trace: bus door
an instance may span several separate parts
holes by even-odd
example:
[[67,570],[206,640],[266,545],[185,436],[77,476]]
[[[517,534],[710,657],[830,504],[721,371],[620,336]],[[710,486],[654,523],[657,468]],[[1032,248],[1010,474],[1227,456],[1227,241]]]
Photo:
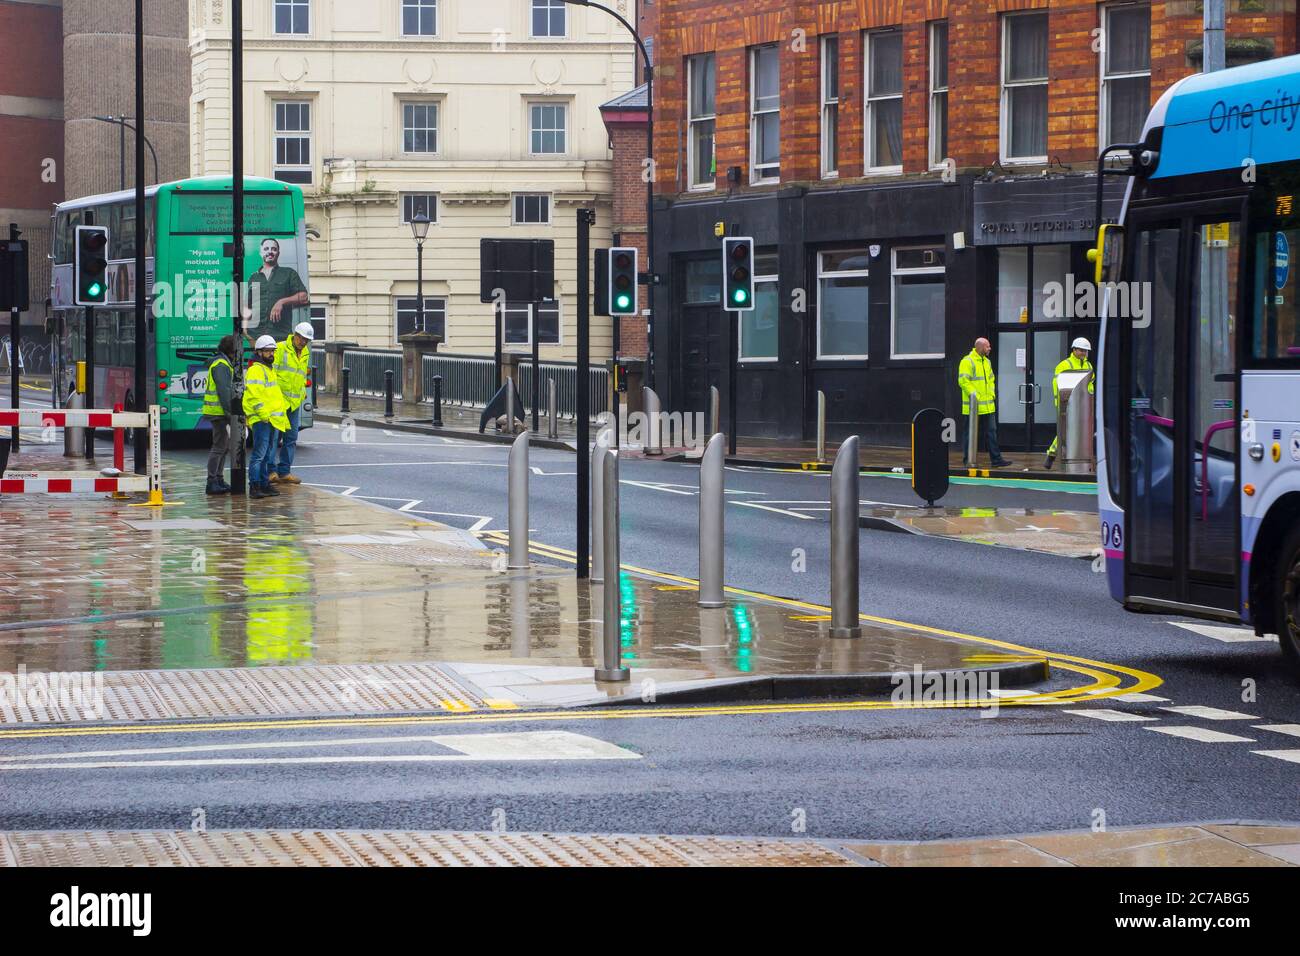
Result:
[[1241,312],[1242,236],[1240,203],[1230,203],[1206,215],[1204,206],[1172,216],[1167,212],[1131,216],[1129,312],[1110,313],[1121,328],[1127,393],[1126,593],[1129,598],[1231,612],[1239,610],[1239,552],[1237,319]]

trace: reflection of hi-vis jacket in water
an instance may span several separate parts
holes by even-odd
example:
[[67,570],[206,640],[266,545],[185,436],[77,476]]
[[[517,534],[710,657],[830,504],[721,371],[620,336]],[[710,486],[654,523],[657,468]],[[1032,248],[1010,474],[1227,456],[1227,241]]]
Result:
[[246,609],[246,660],[250,663],[287,663],[304,661],[312,657],[313,606],[310,600],[310,566],[302,548],[287,535],[252,535],[248,540],[248,550],[244,565],[244,583],[249,603]]

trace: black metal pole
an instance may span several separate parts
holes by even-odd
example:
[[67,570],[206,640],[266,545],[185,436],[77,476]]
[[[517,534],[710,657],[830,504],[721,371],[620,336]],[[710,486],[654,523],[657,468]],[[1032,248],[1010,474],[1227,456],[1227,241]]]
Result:
[[435,375],[433,378],[434,394],[434,411],[433,426],[438,427],[443,427],[442,412],[442,403],[441,392],[443,379],[441,375]]
[[[94,408],[95,367],[94,354],[94,335],[95,313],[93,306],[85,306],[84,313],[85,384],[86,390],[84,407],[88,409]],[[85,443],[84,456],[88,460],[94,458],[94,428],[87,427],[83,430]],[[92,210],[85,210],[82,223],[93,226],[95,217]]]
[[[232,213],[232,270],[237,302],[233,315],[234,334],[240,359],[234,364],[233,387],[236,394],[242,392],[244,375],[243,348],[244,344],[243,311],[245,296],[243,289],[244,275],[244,232],[243,223],[244,201],[243,109],[242,96],[243,74],[242,52],[243,36],[243,2],[236,2],[231,5],[231,85]],[[243,423],[237,411],[231,420],[231,494],[246,494],[246,455]]]
[[533,303],[530,308],[532,324],[531,332],[532,344],[531,366],[532,370],[531,396],[532,414],[532,430],[535,434],[539,428],[539,411],[540,377],[539,363],[540,349],[540,337],[537,326],[537,315],[541,303]]
[[577,450],[576,497],[576,576],[583,580],[589,576],[589,560],[590,438],[589,429],[590,407],[590,303],[589,299],[590,227],[596,220],[592,209],[577,209],[577,305],[576,398],[576,446]]
[[736,455],[738,429],[737,417],[737,385],[738,373],[736,357],[737,348],[736,335],[739,313],[723,309],[722,314],[726,327],[724,339],[726,344],[727,356],[724,364],[727,372],[728,434],[728,454]]
[[392,369],[384,369],[385,385],[385,408],[384,415],[386,419],[390,419],[394,417],[394,387],[393,383],[394,377],[394,373]]
[[[20,362],[20,310],[15,306],[10,312],[10,347],[9,358],[11,386],[11,406],[16,411],[20,409]],[[18,451],[20,446],[20,427],[14,426],[11,430],[11,451]],[[16,223],[10,223],[9,236],[11,241],[17,242],[22,234]]]
[[342,377],[342,392],[340,410],[344,415],[350,411],[349,399],[350,393],[350,386],[349,381],[350,373],[350,369],[346,366],[341,369]]
[[417,240],[417,292],[416,301],[417,311],[416,315],[417,319],[415,329],[421,332],[425,332],[422,281],[422,260],[423,240]]
[[126,130],[125,117],[119,117],[119,158],[120,184],[119,189],[124,191],[126,180],[125,147],[125,134]]
[[[143,0],[135,0],[135,107],[136,113],[135,138],[135,212],[136,226],[134,323],[135,329],[134,354],[133,408],[137,412],[146,412],[152,397],[148,391],[147,360],[147,324],[146,303],[151,290],[146,288],[147,266],[147,238],[151,230],[146,218],[143,145],[146,140],[144,126],[144,49]],[[133,436],[134,471],[138,476],[146,473],[149,441],[147,428],[135,428]]]

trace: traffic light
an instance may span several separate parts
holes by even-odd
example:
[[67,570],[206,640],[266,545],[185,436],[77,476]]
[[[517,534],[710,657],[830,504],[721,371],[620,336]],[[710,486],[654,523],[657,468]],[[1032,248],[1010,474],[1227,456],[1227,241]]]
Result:
[[746,237],[729,237],[723,239],[723,309],[733,311],[745,311],[753,309],[753,239]]
[[76,226],[75,271],[76,284],[74,303],[81,306],[101,305],[107,301],[108,282],[107,277],[107,258],[108,230],[105,226]]
[[630,247],[614,247],[609,250],[608,289],[608,307],[612,316],[637,315],[637,249]]

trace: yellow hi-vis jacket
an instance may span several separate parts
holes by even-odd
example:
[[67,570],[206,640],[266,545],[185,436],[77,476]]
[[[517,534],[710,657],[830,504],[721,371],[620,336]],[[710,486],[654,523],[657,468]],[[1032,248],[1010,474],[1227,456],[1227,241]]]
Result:
[[286,413],[287,405],[272,368],[260,361],[254,360],[246,371],[242,404],[245,417],[249,425],[268,420],[278,431],[286,431],[289,425]]
[[972,395],[976,398],[979,415],[994,413],[996,406],[995,376],[989,359],[973,349],[961,361],[959,365],[958,383],[962,394],[962,414],[970,414],[969,400]]
[[[1072,352],[1055,367],[1052,381],[1054,401],[1059,409],[1059,386],[1056,378],[1064,371],[1081,370],[1093,370],[1093,366],[1089,359],[1077,359]],[[1088,389],[1090,394],[1095,394],[1095,373],[1093,378],[1089,383]]]
[[304,401],[307,380],[310,374],[310,344],[304,346],[300,353],[295,354],[292,339],[288,338],[280,342],[276,347],[273,365],[281,392],[290,411],[298,409]]
[[206,387],[201,415],[206,417],[219,418],[227,417],[228,412],[221,403],[216,383],[215,369],[222,366],[233,376],[233,367],[229,360],[220,355],[209,364]]

